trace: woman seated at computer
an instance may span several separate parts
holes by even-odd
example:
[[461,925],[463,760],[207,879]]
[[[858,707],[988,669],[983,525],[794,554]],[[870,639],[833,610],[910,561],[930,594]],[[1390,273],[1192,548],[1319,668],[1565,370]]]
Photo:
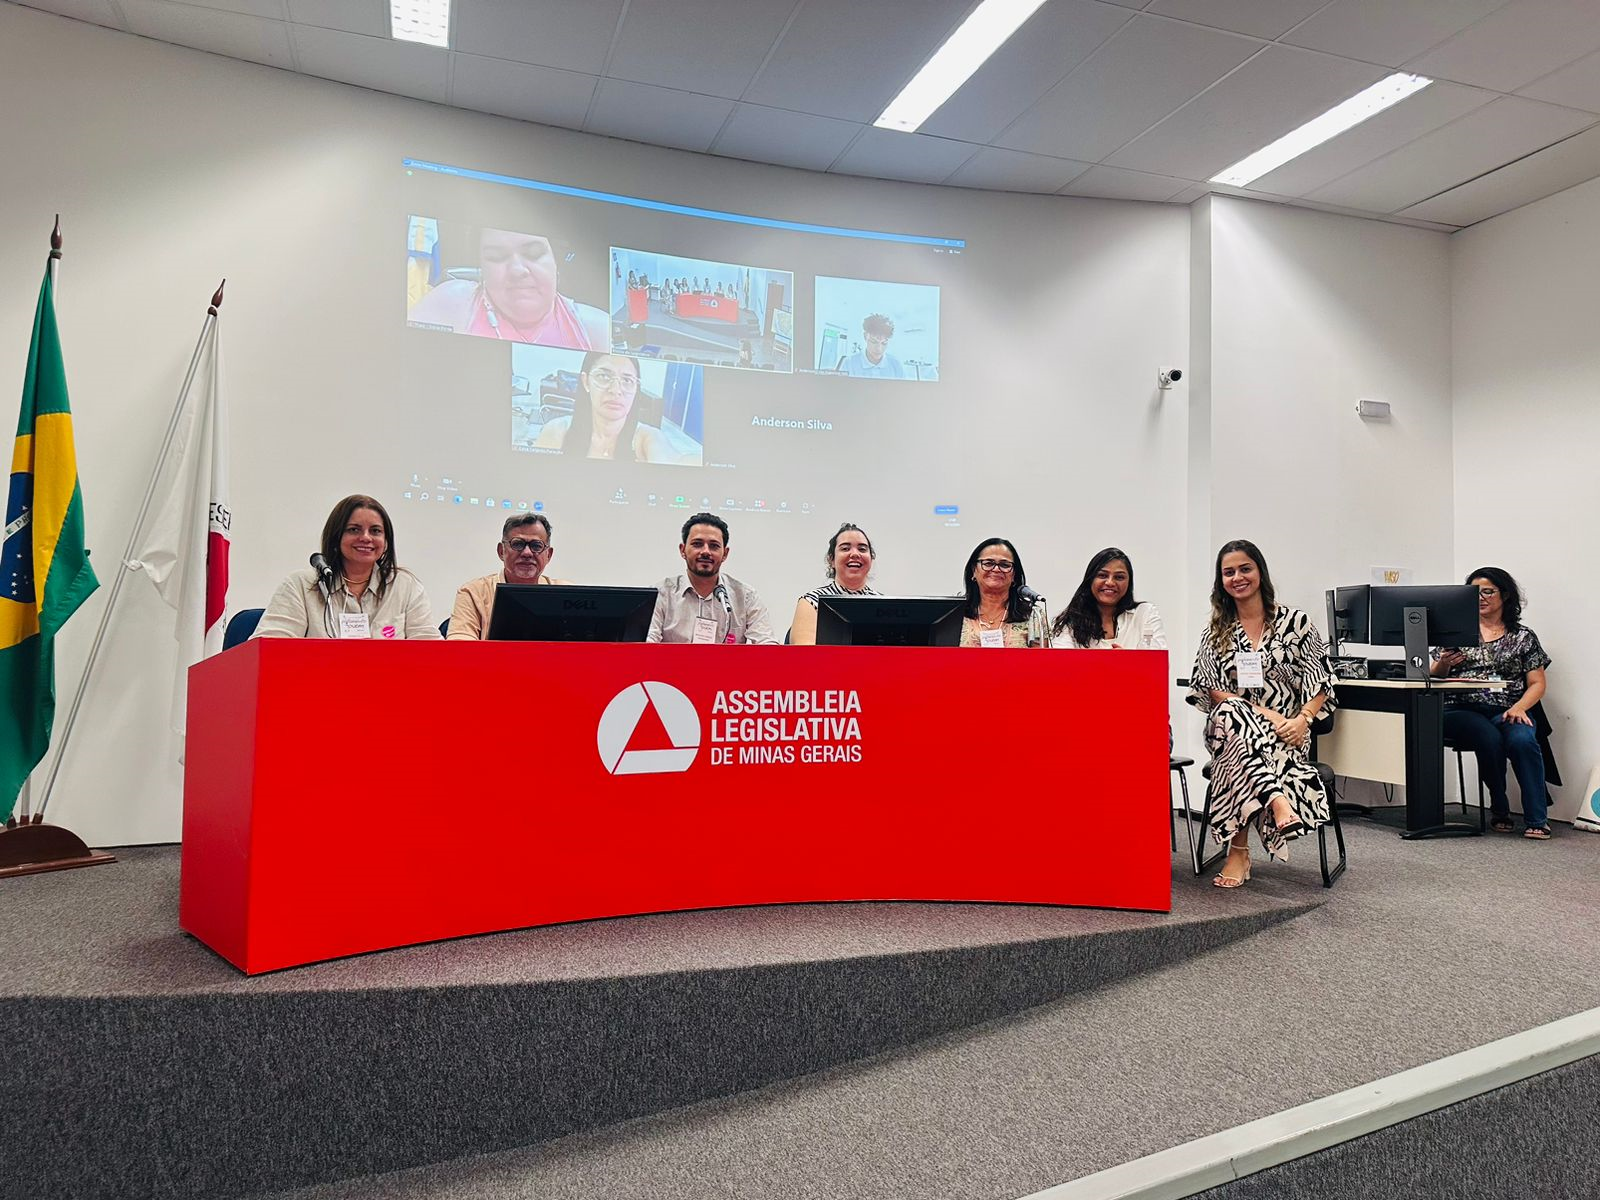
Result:
[[478,279],[446,279],[416,302],[407,313],[409,323],[445,327],[455,332],[505,341],[586,350],[610,346],[610,319],[598,308],[572,300],[559,292],[557,256],[548,237],[490,228],[477,231]]
[[700,466],[703,457],[699,446],[685,438],[679,445],[662,429],[641,420],[639,360],[634,356],[592,352],[584,356],[579,378],[580,390],[572,417],[558,417],[544,425],[534,443],[537,447],[560,448],[563,453],[590,458]]
[[847,522],[842,524],[830,540],[825,555],[825,572],[828,582],[805,593],[797,602],[792,622],[790,642],[796,645],[812,645],[816,643],[817,617],[819,601],[824,596],[881,595],[867,584],[875,559],[875,552],[869,537],[860,527]]
[[1055,620],[1052,630],[1052,645],[1060,649],[1163,649],[1167,647],[1162,620],[1154,604],[1135,600],[1131,559],[1123,550],[1108,546],[1090,559],[1077,590]]
[[420,582],[409,571],[397,565],[392,523],[382,504],[372,497],[358,494],[339,500],[326,520],[321,537],[320,554],[331,574],[331,581],[315,566],[294,571],[276,590],[252,636],[256,637],[356,638],[438,640],[441,635]]
[[1507,762],[1513,767],[1521,793],[1526,838],[1541,840],[1549,839],[1545,762],[1530,711],[1546,691],[1546,669],[1552,661],[1532,629],[1521,623],[1522,598],[1516,581],[1500,567],[1483,567],[1471,573],[1466,582],[1477,588],[1481,645],[1463,648],[1445,648],[1435,651],[1431,672],[1435,677],[1501,679],[1505,689],[1448,694],[1444,714],[1444,732],[1456,745],[1475,752],[1479,776],[1490,792],[1492,829],[1513,832],[1506,782]]
[[965,573],[966,608],[960,643],[962,647],[1007,648],[1027,648],[1033,644],[1029,636],[1031,604],[1025,597],[1026,577],[1023,565],[1013,544],[1003,537],[980,542],[968,558]]
[[1218,553],[1211,597],[1211,621],[1198,651],[1191,677],[1192,700],[1208,716],[1204,738],[1211,757],[1212,835],[1232,844],[1226,862],[1212,883],[1220,887],[1237,887],[1250,878],[1248,831],[1253,825],[1270,856],[1287,860],[1287,842],[1328,820],[1328,797],[1309,755],[1311,724],[1334,708],[1333,677],[1323,639],[1305,612],[1277,603],[1265,558],[1251,542],[1228,541]]

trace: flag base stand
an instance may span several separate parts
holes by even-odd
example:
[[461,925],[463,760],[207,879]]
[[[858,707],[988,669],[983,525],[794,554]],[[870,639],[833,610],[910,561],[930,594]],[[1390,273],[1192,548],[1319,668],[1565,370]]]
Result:
[[66,828],[56,825],[23,821],[0,829],[0,879],[112,862],[116,861],[113,855],[91,849],[76,835]]

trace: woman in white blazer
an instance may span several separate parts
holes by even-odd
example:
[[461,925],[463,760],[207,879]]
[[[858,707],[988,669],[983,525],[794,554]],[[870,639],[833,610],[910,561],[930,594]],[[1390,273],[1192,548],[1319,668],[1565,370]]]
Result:
[[1160,615],[1155,605],[1135,600],[1131,558],[1119,548],[1109,547],[1095,554],[1088,563],[1082,581],[1066,607],[1059,613],[1052,630],[1052,646],[1067,649],[1165,649],[1167,645]]

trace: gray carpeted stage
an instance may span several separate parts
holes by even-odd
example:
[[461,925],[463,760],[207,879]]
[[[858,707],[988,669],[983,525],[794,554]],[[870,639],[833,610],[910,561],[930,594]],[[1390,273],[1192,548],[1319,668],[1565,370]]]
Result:
[[1173,916],[969,905],[836,905],[665,915],[528,931],[391,952],[248,980],[176,930],[175,850],[135,851],[120,865],[11,882],[5,908],[36,918],[6,932],[0,1002],[13,1050],[0,1064],[11,1146],[0,1181],[4,1196],[239,1196],[335,1179],[291,1193],[304,1200],[499,1197],[1009,1197],[1024,1194],[1600,1003],[1600,940],[1593,935],[1600,838],[1569,832],[1542,846],[1507,837],[1411,843],[1365,821],[1347,822],[1352,868],[1331,892],[1318,887],[1314,843],[1301,843],[1293,867],[1258,866],[1251,886],[1226,894],[1191,878],[1176,855]]

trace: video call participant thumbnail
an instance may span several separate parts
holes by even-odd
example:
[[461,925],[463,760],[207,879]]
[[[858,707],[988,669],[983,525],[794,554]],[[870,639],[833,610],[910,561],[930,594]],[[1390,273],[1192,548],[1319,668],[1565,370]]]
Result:
[[649,643],[746,644],[777,645],[769,614],[753,589],[720,571],[729,554],[729,531],[726,522],[714,514],[703,512],[691,516],[682,527],[679,551],[688,573],[665,579],[659,586],[658,596],[647,636]]
[[570,584],[567,580],[551,578],[544,573],[554,555],[551,523],[543,514],[519,513],[506,518],[496,552],[502,564],[502,570],[469,581],[458,589],[448,629],[447,640],[481,640],[487,637],[497,585],[502,582],[516,584]]
[[476,258],[479,280],[449,279],[435,287],[408,311],[409,323],[446,327],[454,332],[501,340],[584,350],[610,346],[610,319],[598,308],[572,300],[559,291],[557,255],[546,236],[485,227],[477,232]]
[[580,392],[571,417],[559,417],[545,423],[533,445],[560,450],[565,454],[593,458],[677,465],[700,466],[704,456],[697,444],[677,445],[662,427],[642,420],[640,363],[637,356],[591,352],[585,355],[579,375]]
[[325,578],[317,565],[296,570],[276,589],[252,637],[399,639],[437,640],[440,636],[422,585],[413,574],[397,565],[393,524],[382,504],[370,496],[355,494],[338,501],[324,523],[318,555],[332,578]]
[[887,347],[895,332],[894,321],[882,313],[873,313],[865,318],[862,325],[865,347],[848,356],[841,365],[844,373],[852,377],[867,378],[907,379],[907,375],[899,359],[888,352]]

